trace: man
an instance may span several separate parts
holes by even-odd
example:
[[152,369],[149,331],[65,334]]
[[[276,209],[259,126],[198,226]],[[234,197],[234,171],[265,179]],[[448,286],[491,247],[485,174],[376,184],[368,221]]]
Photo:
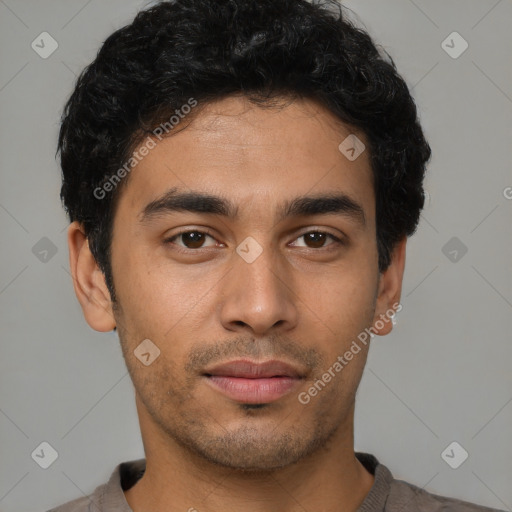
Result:
[[372,336],[390,333],[400,300],[407,237],[415,232],[424,200],[423,178],[430,151],[418,122],[415,104],[390,58],[379,53],[368,35],[347,22],[336,3],[310,3],[303,0],[180,0],[160,3],[138,14],[132,24],[115,32],[104,43],[94,62],[83,72],[65,109],[59,139],[63,175],[62,198],[71,221],[68,236],[73,284],[88,324],[97,331],[117,330],[133,385],[146,458],[117,465],[110,480],[90,495],[52,510],[57,511],[201,511],[473,511],[490,509],[435,495],[396,479],[370,454],[353,452],[353,425],[355,398]]

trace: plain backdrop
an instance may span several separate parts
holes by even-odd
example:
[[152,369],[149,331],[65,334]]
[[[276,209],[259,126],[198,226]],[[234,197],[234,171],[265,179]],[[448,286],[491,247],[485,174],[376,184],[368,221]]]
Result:
[[[354,16],[391,55],[413,92],[433,154],[426,182],[428,199],[417,233],[409,240],[401,310],[391,336],[375,338],[358,396],[355,424],[355,449],[372,453],[398,477],[438,494],[451,496],[506,510],[512,510],[512,199],[512,117],[512,4],[510,0],[356,0],[347,2]],[[0,305],[0,511],[5,512],[39,512],[88,493],[107,480],[116,464],[143,456],[132,387],[115,334],[93,332],[85,322],[71,286],[66,239],[67,221],[59,201],[60,169],[55,154],[60,114],[79,72],[90,62],[108,35],[130,21],[148,3],[137,0],[0,0],[0,224],[1,228]],[[59,47],[45,59],[30,46],[44,31],[49,33]],[[469,458],[455,470],[440,455],[455,440],[457,457],[466,450]],[[35,455],[48,442],[59,456],[47,470],[40,467]],[[55,44],[45,35],[46,50]]]

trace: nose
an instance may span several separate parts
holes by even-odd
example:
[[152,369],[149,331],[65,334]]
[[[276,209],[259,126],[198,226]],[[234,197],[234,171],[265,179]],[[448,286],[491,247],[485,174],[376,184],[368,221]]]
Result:
[[270,249],[264,249],[258,258],[250,264],[237,254],[233,255],[233,268],[225,280],[220,310],[221,322],[224,328],[231,331],[237,331],[250,330],[252,334],[259,335],[271,334],[277,331],[287,331],[292,329],[297,325],[298,315],[296,304],[297,298],[293,292],[293,282],[291,271],[286,269],[285,263],[279,261],[278,256],[274,255]]

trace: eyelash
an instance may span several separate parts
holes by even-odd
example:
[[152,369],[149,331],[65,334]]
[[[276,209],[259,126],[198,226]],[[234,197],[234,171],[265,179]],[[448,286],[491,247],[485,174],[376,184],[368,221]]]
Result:
[[[325,235],[331,238],[335,242],[319,248],[303,247],[307,249],[318,250],[324,249],[328,251],[330,246],[341,246],[346,245],[346,242],[342,239],[328,232],[319,230],[313,230],[302,233],[295,240],[304,236],[312,233]],[[165,244],[174,244],[174,240],[178,238],[182,235],[192,233],[196,233],[203,234],[215,239],[212,233],[206,230],[189,229],[177,233],[172,236],[164,241]],[[211,249],[212,247],[189,248],[177,245],[178,250],[189,253],[190,252],[197,252],[202,249]]]

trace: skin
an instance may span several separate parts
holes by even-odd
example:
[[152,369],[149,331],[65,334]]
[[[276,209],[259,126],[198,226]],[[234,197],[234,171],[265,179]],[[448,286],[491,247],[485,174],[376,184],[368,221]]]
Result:
[[[127,366],[132,379],[147,464],[144,476],[124,496],[134,512],[201,511],[355,511],[370,491],[374,478],[354,456],[353,429],[355,396],[367,358],[368,344],[305,406],[298,399],[298,393],[308,390],[363,331],[399,302],[405,261],[405,237],[395,248],[389,268],[379,275],[376,238],[375,199],[368,149],[351,162],[337,148],[351,132],[366,142],[364,135],[345,125],[314,100],[297,100],[280,109],[255,107],[238,95],[205,105],[185,128],[164,139],[132,170],[115,212],[112,248],[113,277],[119,304],[113,308],[103,275],[94,260],[80,224],[72,223],[68,232],[71,267],[75,290],[88,324],[97,331],[118,330]],[[201,374],[207,366],[243,357],[255,360],[283,359],[306,373],[296,390],[263,407],[249,409],[209,386]],[[145,206],[171,188],[220,195],[238,206],[238,218],[184,211],[163,214],[143,223],[140,215]],[[346,214],[319,214],[277,218],[279,205],[298,196],[343,192],[364,208],[365,224]],[[132,353],[144,339],[149,339],[160,349],[160,356],[146,367]],[[263,248],[259,258],[248,264],[235,250],[250,235]],[[207,230],[212,234],[192,244],[182,237],[165,242],[182,230]],[[304,234],[321,231],[346,240],[343,246],[328,236],[309,240]],[[385,336],[393,328],[390,320],[377,333]]]

